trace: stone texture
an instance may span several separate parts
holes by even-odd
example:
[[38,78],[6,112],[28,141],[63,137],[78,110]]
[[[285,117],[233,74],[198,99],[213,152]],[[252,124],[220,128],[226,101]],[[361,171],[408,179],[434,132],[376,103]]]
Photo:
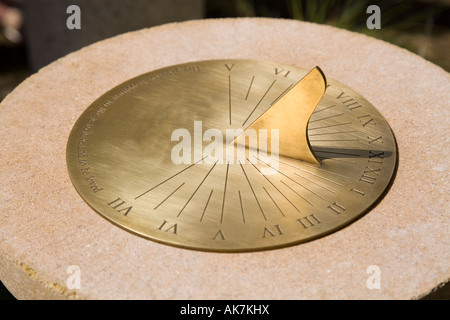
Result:
[[[449,197],[448,183],[450,75],[440,68],[407,51],[378,40],[332,27],[287,20],[259,19],[220,19],[170,24],[129,33],[99,42],[69,55],[44,68],[19,85],[1,104],[0,113],[0,182],[0,278],[17,298],[133,299],[418,299],[450,279]],[[399,165],[396,178],[388,194],[372,211],[342,230],[308,243],[283,249],[252,253],[226,254],[199,252],[166,246],[138,237],[111,224],[88,207],[72,186],[65,166],[65,146],[72,126],[84,109],[104,92],[130,78],[154,69],[189,61],[220,58],[238,58],[272,60],[307,68],[319,65],[327,75],[353,88],[369,100],[388,120],[397,138],[399,150]],[[370,290],[366,287],[367,267],[377,264],[381,271],[381,290]],[[81,290],[68,290],[66,268],[77,264],[81,269]]]

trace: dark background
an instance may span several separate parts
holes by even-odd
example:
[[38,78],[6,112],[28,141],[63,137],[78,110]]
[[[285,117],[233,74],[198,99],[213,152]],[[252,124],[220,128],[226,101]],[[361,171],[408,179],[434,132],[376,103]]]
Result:
[[[169,22],[205,18],[238,17],[265,17],[295,19],[330,25],[365,34],[394,44],[421,56],[450,72],[450,0],[371,0],[194,0],[141,0],[0,0],[0,102],[20,83],[27,77],[54,60],[91,43],[122,33]],[[69,15],[65,10],[69,4],[78,4],[81,10],[81,30],[68,30],[65,23]],[[381,29],[369,30],[366,25],[367,17],[366,8],[372,4],[378,5],[381,10]],[[423,299],[450,299],[449,284]],[[0,300],[15,299],[0,282]]]

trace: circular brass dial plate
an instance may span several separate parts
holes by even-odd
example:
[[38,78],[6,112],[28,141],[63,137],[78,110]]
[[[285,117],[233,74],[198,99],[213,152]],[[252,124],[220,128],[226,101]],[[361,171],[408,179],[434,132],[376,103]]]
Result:
[[[209,161],[194,147],[201,145],[203,152],[212,141],[203,141],[207,129],[220,129],[224,137],[227,129],[244,129],[262,114],[295,83],[307,74],[308,70],[278,63],[248,60],[208,60],[177,65],[147,73],[125,82],[106,93],[89,106],[74,125],[67,144],[67,163],[70,177],[79,194],[93,209],[112,222],[130,231],[155,241],[190,249],[224,252],[237,252],[270,249],[296,244],[322,236],[345,226],[369,210],[385,192],[394,176],[397,160],[396,142],[388,123],[370,103],[353,90],[329,78],[326,92],[312,115],[308,125],[308,136],[313,151],[321,163],[316,165],[281,156],[274,175],[262,175],[262,169],[274,164],[269,157],[257,154],[248,156],[244,162]],[[179,128],[188,130],[192,137],[190,163],[174,164],[172,156],[173,149],[180,142],[171,140],[174,131]],[[201,120],[201,130],[194,131],[196,121],[197,129]]]

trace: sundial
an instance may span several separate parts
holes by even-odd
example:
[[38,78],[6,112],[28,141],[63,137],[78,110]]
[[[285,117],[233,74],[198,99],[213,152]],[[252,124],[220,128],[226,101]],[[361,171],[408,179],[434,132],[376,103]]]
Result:
[[[105,40],[62,58],[28,78],[1,102],[0,109],[0,271],[1,282],[19,299],[416,299],[428,294],[449,280],[448,193],[448,127],[449,75],[444,70],[411,53],[372,38],[323,25],[275,19],[220,19],[184,22],[146,29]],[[79,287],[72,287],[75,270],[79,270]],[[379,276],[378,288],[369,280]]]
[[67,147],[67,162],[73,184],[86,202],[108,220],[128,230],[155,241],[191,249],[234,252],[268,249],[296,244],[322,236],[341,228],[368,211],[382,197],[393,177],[397,159],[395,139],[389,125],[380,113],[363,97],[353,90],[325,76],[319,67],[309,70],[275,62],[230,59],[200,61],[166,67],[130,79],[104,94],[86,109],[74,126]]

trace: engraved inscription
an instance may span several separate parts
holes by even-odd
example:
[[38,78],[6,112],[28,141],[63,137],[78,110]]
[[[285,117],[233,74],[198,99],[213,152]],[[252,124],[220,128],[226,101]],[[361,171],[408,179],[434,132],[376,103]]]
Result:
[[79,160],[78,163],[80,167],[80,171],[83,177],[83,179],[90,187],[93,192],[96,193],[103,190],[103,188],[99,187],[95,179],[95,177],[90,171],[91,167],[87,167],[87,160]]
[[190,66],[173,68],[157,74],[153,74],[148,77],[144,81],[143,79],[144,83],[147,80],[151,82],[162,79],[165,79],[171,76],[183,73],[197,72],[200,71],[200,66],[196,65],[192,65],[194,66]]

